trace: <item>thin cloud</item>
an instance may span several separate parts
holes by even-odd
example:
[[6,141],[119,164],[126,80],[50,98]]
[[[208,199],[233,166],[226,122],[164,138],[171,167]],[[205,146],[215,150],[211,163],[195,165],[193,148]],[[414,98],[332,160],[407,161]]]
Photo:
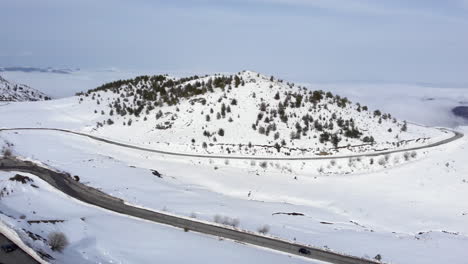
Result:
[[[388,16],[399,16],[422,17],[437,19],[460,23],[468,23],[467,18],[444,13],[434,9],[430,9],[424,6],[410,8],[403,2],[398,4],[397,0],[392,6],[384,4],[384,2],[375,2],[359,0],[279,0],[251,0],[250,2],[254,2],[266,4],[277,4],[291,6],[299,6],[317,8],[336,11],[336,12],[361,15]],[[468,9],[468,0],[458,0],[454,1],[447,1],[446,5],[456,10],[461,5]]]

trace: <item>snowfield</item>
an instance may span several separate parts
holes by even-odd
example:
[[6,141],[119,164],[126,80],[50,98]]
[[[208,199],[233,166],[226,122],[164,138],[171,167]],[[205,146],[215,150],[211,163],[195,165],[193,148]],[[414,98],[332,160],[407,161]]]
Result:
[[[36,176],[25,173],[20,174],[29,177],[32,181],[25,184],[8,180],[18,173],[12,172],[0,172],[0,186],[2,190],[2,198],[0,220],[9,224],[19,231],[21,238],[37,250],[52,257],[49,261],[53,263],[152,263],[156,262],[171,263],[209,263],[213,262],[232,263],[321,263],[257,248],[234,242],[170,227],[124,216],[81,203],[55,190]],[[70,246],[62,253],[53,252],[46,245],[47,234],[54,231],[65,232],[70,242]]]
[[[380,254],[385,262],[402,263],[440,263],[448,260],[452,263],[464,263],[465,251],[468,242],[467,233],[467,208],[465,203],[468,167],[464,164],[467,142],[466,138],[441,147],[425,150],[418,154],[418,160],[395,166],[391,169],[381,169],[374,172],[343,175],[337,174],[322,174],[317,171],[296,169],[289,171],[277,170],[275,166],[264,168],[244,161],[202,160],[169,157],[112,146],[76,136],[45,131],[8,131],[1,134],[3,139],[14,144],[15,154],[35,160],[79,176],[82,182],[125,200],[130,204],[209,221],[226,216],[240,221],[240,228],[253,231],[264,225],[270,225],[270,234],[278,237],[358,256],[373,257]],[[151,170],[156,170],[162,174],[162,178],[153,175]],[[304,216],[282,214],[281,213],[300,213]],[[310,163],[322,163],[326,161],[312,161]]]
[[[220,158],[179,157],[126,148],[59,131],[23,130],[0,131],[0,149],[7,148],[15,155],[78,176],[81,182],[121,199],[132,205],[211,222],[222,222],[225,217],[238,222],[238,228],[254,232],[267,225],[269,235],[360,257],[373,258],[380,254],[384,263],[466,263],[468,243],[468,171],[468,137],[435,147],[372,157],[333,158],[338,156],[369,153],[379,150],[396,150],[422,146],[449,138],[454,135],[444,130],[405,122],[385,113],[376,114],[374,109],[363,110],[363,105],[344,103],[343,98],[324,93],[319,101],[306,89],[246,70],[238,75],[245,83],[182,99],[174,105],[160,104],[161,95],[145,94],[154,101],[141,103],[137,90],[146,90],[151,82],[143,78],[133,83],[94,91],[78,96],[45,102],[12,103],[0,106],[0,128],[63,128],[147,148],[184,153],[254,157],[331,157],[324,160],[239,160]],[[166,263],[195,262],[299,263],[307,260],[241,245],[236,243],[122,216],[80,203],[56,191],[33,175],[28,175],[37,187],[7,180],[16,174],[0,172],[0,188],[9,192],[1,198],[0,208],[2,221],[19,231],[24,230],[46,237],[50,231],[59,230],[67,234],[71,243],[63,254],[51,252],[40,240],[34,241],[23,234],[22,239],[36,249],[55,257],[54,263],[86,262],[93,263]],[[184,81],[181,86],[203,82],[225,75],[216,75]],[[340,139],[336,146],[328,139],[322,140],[325,132]],[[64,220],[63,222],[27,224],[31,220]],[[273,114],[286,99],[286,114]],[[365,136],[374,138],[373,144],[362,141]],[[270,133],[259,133],[260,127],[272,129]],[[223,103],[231,108],[221,115]],[[455,128],[466,135],[467,126]],[[339,119],[347,120],[348,124],[337,125]],[[345,130],[350,131],[351,137],[345,136]],[[136,108],[139,116],[131,115]],[[160,91],[159,82],[153,88]]]

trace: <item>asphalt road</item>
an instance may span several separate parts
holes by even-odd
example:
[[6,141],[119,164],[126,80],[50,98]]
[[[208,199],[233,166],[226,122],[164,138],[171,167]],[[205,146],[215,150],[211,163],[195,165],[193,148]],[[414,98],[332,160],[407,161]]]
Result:
[[1,131],[36,130],[57,131],[72,134],[89,138],[98,141],[114,145],[132,149],[173,156],[190,157],[199,158],[222,159],[254,160],[269,160],[273,161],[284,160],[315,160],[338,159],[361,157],[371,157],[389,154],[406,152],[434,147],[449,143],[465,136],[459,132],[447,129],[440,129],[449,133],[453,133],[452,137],[433,143],[417,147],[394,150],[382,151],[378,151],[370,153],[357,154],[353,155],[335,156],[330,155],[324,156],[300,157],[267,157],[245,156],[208,155],[181,153],[152,149],[118,142],[108,139],[102,138],[88,134],[64,129],[50,128],[4,128],[0,130]]
[[[118,213],[135,217],[192,231],[225,238],[282,252],[331,263],[342,264],[362,264],[381,263],[375,261],[333,252],[322,249],[290,242],[276,238],[257,234],[246,231],[198,221],[194,219],[184,218],[162,213],[139,208],[124,204],[122,200],[108,195],[100,191],[75,181],[68,174],[54,171],[34,164],[27,161],[22,161],[12,158],[2,158],[0,161],[0,170],[7,171],[15,171],[29,173],[36,175],[57,189],[70,196],[81,201]],[[302,248],[309,250],[311,254],[302,254],[298,252]]]
[[[0,170],[9,171],[17,171],[29,173],[36,175],[64,193],[81,201],[115,212],[151,221],[205,234],[217,236],[283,252],[302,256],[331,263],[342,264],[381,263],[375,261],[342,254],[286,241],[280,239],[207,223],[152,211],[124,204],[122,200],[108,195],[98,190],[74,181],[68,174],[57,172],[36,165],[30,162],[17,160],[13,158],[2,158],[0,162]],[[454,135],[447,139],[423,146],[411,148],[354,155],[315,157],[280,157],[275,158],[263,157],[240,157],[176,153],[140,147],[122,143],[74,131],[50,128],[10,128],[8,129],[0,129],[0,131],[15,130],[42,130],[57,131],[87,137],[102,142],[128,148],[162,154],[187,157],[204,158],[238,159],[255,160],[310,160],[333,159],[369,156],[373,156],[424,149],[438,146],[449,143],[463,137],[462,133],[451,131]],[[306,255],[298,252],[302,247],[311,252]]]
[[[30,256],[20,248],[17,249],[11,252],[7,253],[0,249],[0,264],[36,264],[38,263],[35,259]],[[0,246],[1,246],[13,243],[13,242],[8,239],[7,237],[0,233]]]

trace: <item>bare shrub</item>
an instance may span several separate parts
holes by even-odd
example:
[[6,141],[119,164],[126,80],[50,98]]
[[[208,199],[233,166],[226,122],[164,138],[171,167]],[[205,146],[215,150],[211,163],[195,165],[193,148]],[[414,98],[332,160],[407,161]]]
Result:
[[383,166],[387,164],[387,159],[384,158],[386,157],[383,157],[379,159],[378,162],[379,165]]
[[390,154],[386,154],[384,157],[385,161],[388,162],[390,158]]
[[4,157],[11,157],[12,155],[12,150],[10,148],[6,147],[4,149],[3,147],[2,153]]
[[222,217],[219,215],[215,215],[214,218],[214,222],[217,223],[221,223],[221,221]]
[[257,231],[262,234],[267,234],[269,232],[270,228],[268,225],[264,225],[264,226],[258,228]]
[[405,161],[408,161],[410,158],[410,153],[409,152],[405,152],[403,155]]
[[48,235],[48,242],[52,250],[55,251],[61,252],[67,247],[69,243],[67,238],[64,233],[60,232],[53,232]]
[[259,163],[259,165],[261,168],[266,169],[268,167],[268,163],[265,161],[263,161]]
[[416,158],[417,154],[417,152],[416,151],[412,151],[410,155],[412,159],[413,158]]
[[236,218],[232,218],[225,216],[215,215],[214,218],[214,222],[217,223],[228,226],[237,227],[239,226],[240,222],[240,220]]
[[335,166],[336,164],[336,160],[331,160],[330,163],[331,166]]
[[240,223],[240,220],[236,218],[235,218],[231,221],[231,225],[234,227],[238,227]]

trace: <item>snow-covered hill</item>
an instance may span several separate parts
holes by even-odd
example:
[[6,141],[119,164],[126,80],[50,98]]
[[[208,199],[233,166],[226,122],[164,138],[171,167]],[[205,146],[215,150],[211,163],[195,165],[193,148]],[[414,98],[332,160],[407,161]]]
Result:
[[26,85],[13,83],[6,80],[0,76],[0,101],[31,101],[50,100],[51,98],[41,92]]
[[282,156],[301,155],[327,155],[341,153],[358,153],[386,149],[400,148],[424,144],[448,136],[436,129],[414,125],[398,120],[389,114],[368,107],[331,93],[299,86],[253,72],[245,71],[234,75],[195,76],[186,78],[171,78],[166,75],[150,76],[141,76],[131,80],[117,81],[77,95],[79,102],[86,110],[86,114],[95,113],[93,118],[97,123],[92,127],[88,128],[88,132],[136,143],[174,151],[198,153],[248,155]]

